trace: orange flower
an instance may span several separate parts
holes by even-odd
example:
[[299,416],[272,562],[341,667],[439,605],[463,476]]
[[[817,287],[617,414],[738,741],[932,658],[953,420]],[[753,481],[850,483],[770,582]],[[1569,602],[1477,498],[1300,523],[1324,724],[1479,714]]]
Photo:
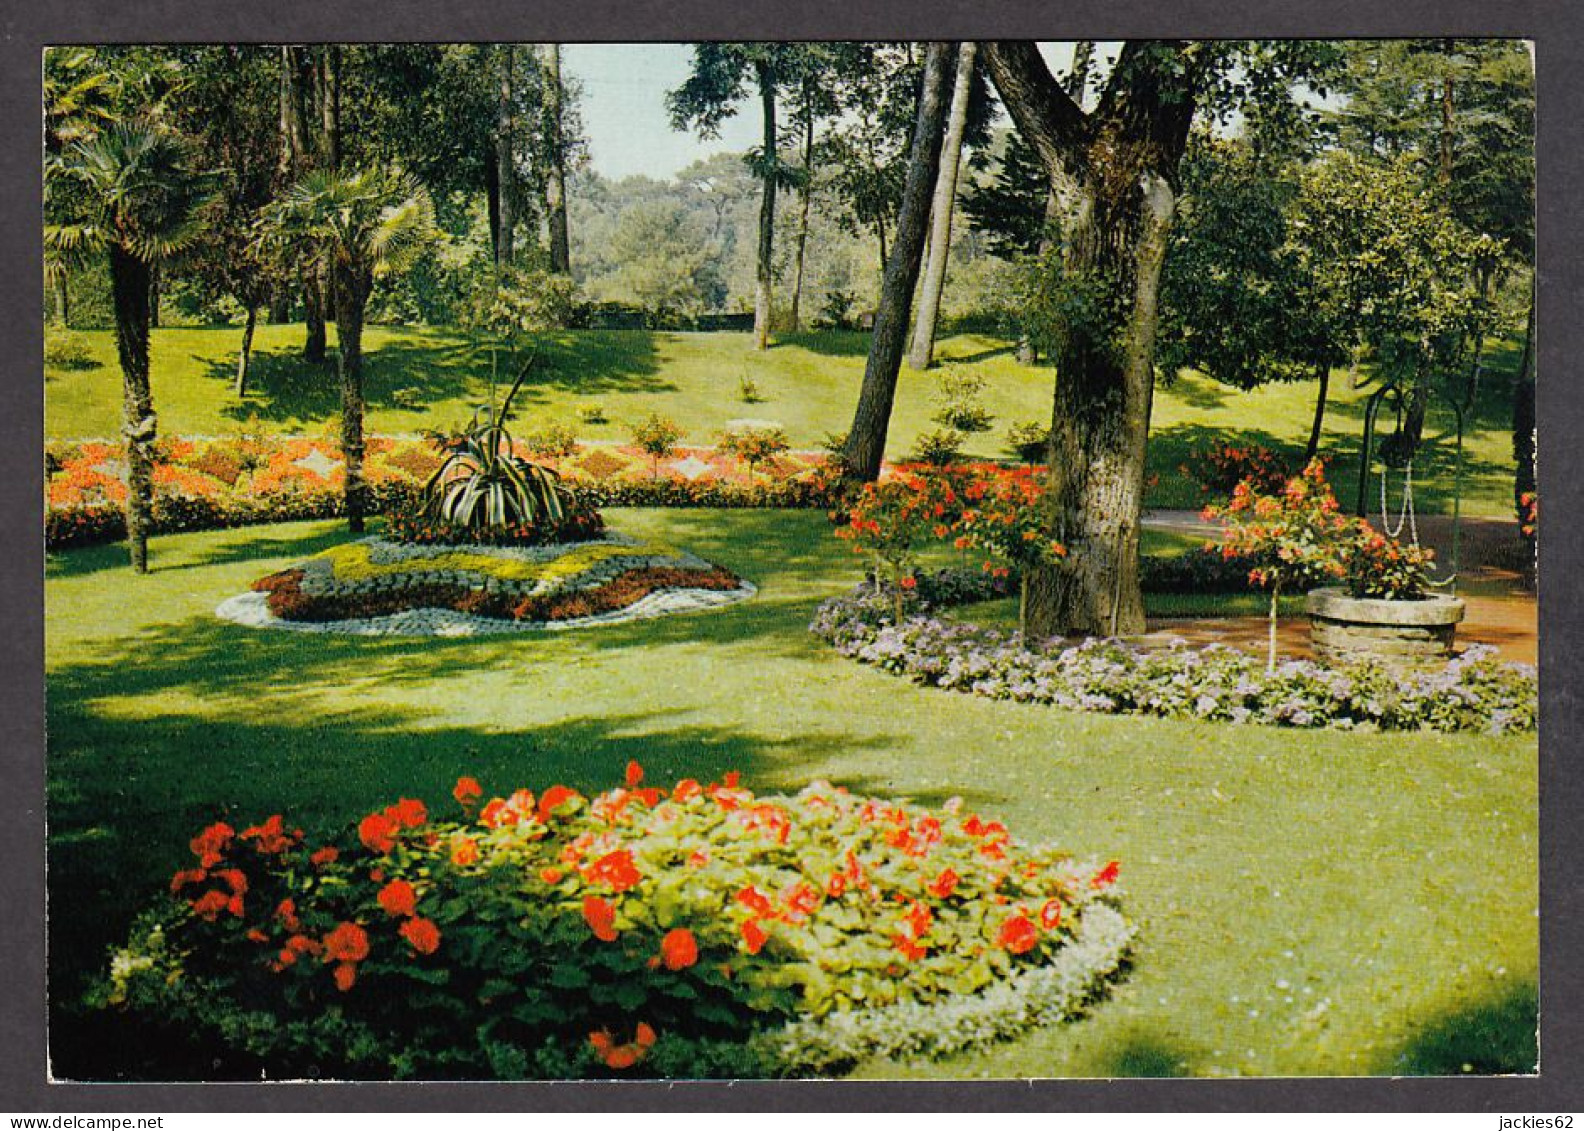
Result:
[[361,842],[371,851],[382,855],[391,851],[395,844],[394,837],[399,828],[399,823],[386,813],[375,813],[367,816],[360,822],[358,831]]
[[647,1022],[638,1022],[635,1031],[635,1043],[645,1049],[651,1048],[656,1043],[657,1035],[654,1029]]
[[1118,878],[1120,865],[1118,861],[1113,860],[1109,862],[1092,877],[1090,882],[1092,888],[1099,889],[1113,885]]
[[441,939],[441,935],[435,923],[427,918],[415,917],[404,923],[400,929],[401,936],[407,940],[418,953],[431,954],[437,950]]
[[335,984],[340,992],[346,992],[350,990],[356,981],[356,966],[350,962],[342,962],[335,966],[333,974]]
[[206,869],[193,869],[191,870],[179,870],[173,875],[170,885],[170,890],[173,894],[180,891],[183,887],[204,881],[208,875]]
[[453,839],[451,843],[451,860],[454,865],[464,867],[469,866],[477,862],[479,858],[479,851],[477,842],[468,837],[460,836]]
[[603,1053],[610,1049],[613,1045],[614,1041],[612,1034],[607,1030],[599,1030],[590,1033],[588,1039],[591,1046],[597,1051]]
[[540,870],[539,877],[544,883],[552,885],[559,883],[564,876],[564,872],[560,869],[552,867],[545,867]]
[[215,878],[224,881],[235,895],[241,895],[246,893],[248,889],[248,882],[245,874],[238,869],[233,868],[215,873]]
[[1052,898],[1043,905],[1040,912],[1040,918],[1041,926],[1048,930],[1052,930],[1059,926],[1062,918],[1063,906],[1059,899]]
[[898,934],[893,937],[893,946],[909,961],[915,961],[928,955],[927,948],[921,945],[912,938],[905,934]]
[[678,782],[672,794],[674,801],[684,802],[702,793],[702,787],[696,779],[689,778]]
[[698,958],[698,950],[695,937],[689,929],[679,927],[671,930],[664,936],[661,946],[661,956],[667,969],[677,971],[690,967],[696,963]]
[[538,806],[538,818],[541,823],[547,823],[554,811],[566,803],[580,796],[576,791],[562,785],[553,785],[541,795]]
[[191,908],[194,913],[208,921],[214,921],[222,910],[227,908],[229,900],[225,893],[216,889],[207,892],[196,900],[192,901]]
[[627,789],[634,789],[642,783],[644,776],[644,772],[640,764],[635,760],[630,760],[625,767],[625,784]]
[[702,849],[696,849],[688,858],[688,866],[692,868],[702,868],[708,865],[710,858],[708,852]]
[[482,796],[482,788],[476,779],[470,776],[462,776],[458,780],[453,790],[453,797],[465,808],[470,808]]
[[267,819],[263,824],[246,829],[241,833],[242,838],[256,841],[258,850],[267,854],[278,854],[284,852],[292,844],[292,837],[285,833],[282,815],[276,814]]
[[369,941],[366,931],[355,923],[342,922],[326,936],[323,941],[325,952],[329,959],[349,963],[353,963],[364,960],[369,954]]
[[397,823],[400,827],[407,828],[418,827],[427,821],[427,811],[422,801],[414,799],[403,798],[395,805],[388,807],[384,812],[386,816]]
[[1038,943],[1038,930],[1030,920],[1022,915],[1014,915],[1006,920],[1001,927],[997,943],[1012,954],[1022,954],[1032,949]]
[[756,919],[750,919],[743,923],[740,931],[748,953],[755,956],[763,948],[769,937]]
[[492,828],[517,824],[518,816],[515,811],[511,810],[506,801],[500,798],[494,798],[484,806],[479,816],[480,824]]
[[417,895],[413,885],[406,880],[396,879],[383,886],[377,897],[380,905],[390,916],[413,916],[416,912]]
[[275,916],[289,930],[296,931],[300,925],[296,913],[296,906],[294,900],[289,897],[281,901],[275,910]]
[[327,846],[313,852],[310,857],[310,862],[315,868],[320,868],[337,860],[339,856],[339,850],[333,846]]
[[190,842],[190,848],[199,859],[202,868],[211,868],[218,864],[226,849],[234,838],[235,832],[233,828],[224,822],[217,822],[204,830]]
[[846,888],[846,878],[842,873],[836,872],[830,876],[826,888],[828,896],[833,899],[841,898]]
[[608,1067],[619,1070],[631,1067],[641,1058],[641,1051],[633,1045],[622,1045],[610,1049],[605,1055],[605,1062]]
[[960,878],[949,866],[941,872],[928,886],[929,892],[938,899],[946,899],[952,894],[959,882]]
[[605,942],[615,941],[617,934],[614,925],[616,911],[614,905],[599,897],[591,895],[585,897],[582,907],[583,916],[596,937]]

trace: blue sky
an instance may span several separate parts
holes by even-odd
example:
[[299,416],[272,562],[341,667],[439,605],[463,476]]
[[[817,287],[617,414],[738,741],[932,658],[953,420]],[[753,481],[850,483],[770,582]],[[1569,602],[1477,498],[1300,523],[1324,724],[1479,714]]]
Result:
[[[665,180],[695,161],[721,151],[740,152],[757,143],[761,126],[751,107],[724,121],[719,139],[702,141],[692,134],[672,130],[664,108],[664,95],[685,81],[692,52],[690,44],[570,44],[563,47],[563,71],[582,83],[581,111],[593,168],[612,180],[639,173]],[[1071,63],[1070,44],[1048,44],[1041,47],[1053,68],[1064,69]]]

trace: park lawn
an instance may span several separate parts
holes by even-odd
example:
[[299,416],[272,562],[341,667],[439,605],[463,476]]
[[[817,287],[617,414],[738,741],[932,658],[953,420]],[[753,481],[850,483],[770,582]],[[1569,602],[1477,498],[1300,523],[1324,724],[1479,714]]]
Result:
[[865,1077],[1368,1074],[1524,1071],[1534,1068],[1538,922],[1536,741],[1533,736],[1360,735],[1088,715],[929,690],[844,660],[805,631],[817,603],[856,582],[860,568],[815,512],[613,510],[614,528],[683,545],[759,584],[755,600],[709,613],[550,634],[459,640],[335,637],[251,630],[216,620],[213,607],[263,574],[348,537],[336,522],[307,523],[155,538],[152,575],[132,577],[120,545],[51,555],[46,583],[53,1069],[60,1078],[91,1078],[138,1066],[136,1036],[70,1009],[85,979],[187,856],[187,839],[219,815],[250,821],[281,810],[315,837],[405,795],[450,813],[449,791],[459,774],[474,774],[493,792],[562,781],[589,792],[620,782],[626,761],[637,758],[656,783],[738,769],[756,791],[793,791],[814,778],[934,805],[960,794],[973,809],[1004,819],[1018,837],[1121,860],[1128,909],[1143,931],[1132,972],[1087,1018],[942,1062],[866,1061],[856,1072]]
[[[678,421],[690,443],[711,444],[731,420],[767,421],[782,425],[795,448],[812,449],[849,426],[866,359],[867,333],[826,331],[784,336],[767,352],[755,354],[748,334],[587,331],[539,335],[535,368],[519,399],[519,435],[551,421],[572,425],[584,440],[627,440],[627,426],[655,411]],[[338,393],[332,365],[319,370],[300,361],[301,325],[260,325],[249,396],[239,400],[231,389],[241,330],[235,327],[170,327],[153,330],[151,381],[163,435],[234,435],[254,417],[263,431],[335,435]],[[1148,467],[1157,478],[1146,499],[1154,507],[1199,507],[1204,501],[1182,468],[1196,448],[1216,442],[1261,443],[1300,456],[1312,421],[1316,383],[1303,381],[1242,392],[1185,372],[1156,390]],[[461,425],[488,396],[492,360],[487,343],[454,330],[371,326],[364,337],[369,432],[400,435]],[[991,431],[969,437],[965,452],[973,457],[1006,458],[1006,431],[1013,424],[1049,421],[1052,369],[1018,364],[1010,341],[975,333],[944,337],[936,356],[972,368],[988,380],[984,403],[994,418]],[[1508,391],[1518,352],[1510,342],[1488,354],[1489,366],[1466,438],[1464,513],[1511,516],[1513,468]],[[72,371],[46,367],[46,436],[51,439],[112,438],[120,433],[120,377],[110,331],[80,332],[100,366]],[[1341,500],[1352,505],[1365,396],[1340,369],[1333,376],[1323,444]],[[1417,502],[1423,513],[1450,512],[1453,492],[1454,417],[1437,400],[1426,431],[1428,447],[1416,466]],[[903,459],[922,433],[933,431],[935,377],[903,368],[886,454]],[[757,384],[762,401],[745,404],[738,391],[745,376]],[[579,411],[598,403],[609,423],[583,424]],[[1389,486],[1393,513],[1402,504],[1396,477]],[[1379,484],[1367,483],[1372,508],[1379,508]],[[502,360],[498,376],[509,382],[512,364]]]

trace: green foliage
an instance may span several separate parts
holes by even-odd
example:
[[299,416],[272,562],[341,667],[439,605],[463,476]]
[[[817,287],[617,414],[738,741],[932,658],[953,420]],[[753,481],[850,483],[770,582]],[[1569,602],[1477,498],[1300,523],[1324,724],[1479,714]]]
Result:
[[981,398],[987,383],[984,375],[963,366],[948,363],[942,367],[937,379],[937,388],[933,398],[935,411],[932,419],[946,428],[965,433],[988,431],[994,418],[983,405]]
[[1028,421],[1009,426],[1006,437],[1006,448],[1025,463],[1034,464],[1043,462],[1049,456],[1050,434],[1050,426],[1034,421]]
[[908,455],[908,460],[941,468],[960,461],[963,453],[964,435],[955,429],[947,427],[920,433]]
[[623,212],[610,241],[609,254],[618,267],[599,287],[605,297],[631,301],[663,318],[695,314],[718,307],[725,293],[703,226],[676,201],[659,200],[636,205]]
[[719,448],[743,461],[747,466],[750,480],[757,465],[771,460],[790,449],[784,429],[777,427],[761,427],[743,426],[723,432],[720,437]]
[[100,365],[84,337],[67,331],[45,331],[44,358],[46,364],[65,370],[82,370],[96,368]]
[[[99,1004],[181,1021],[209,1041],[263,1058],[277,1071],[408,1077],[529,1073],[523,1049],[554,1048],[559,1074],[707,1073],[725,1044],[739,1047],[729,1064],[762,1076],[845,1063],[870,1048],[904,1047],[923,1038],[933,1007],[963,1009],[975,994],[992,1001],[997,987],[1058,963],[1089,992],[1115,966],[1132,933],[1115,913],[1117,865],[1078,861],[1057,849],[1030,849],[954,800],[938,811],[866,797],[817,781],[794,796],[755,796],[728,773],[723,784],[683,780],[670,790],[642,788],[643,770],[630,762],[625,785],[588,798],[560,784],[483,801],[479,782],[463,776],[453,791],[467,816],[435,821],[422,803],[408,798],[363,818],[354,834],[314,843],[277,815],[241,831],[217,821],[191,840],[195,866],[176,871],[167,897],[140,920],[95,996]],[[867,1019],[895,1028],[906,1017],[910,1033],[875,1031],[856,1048],[842,1035]]]
[[651,456],[653,475],[657,479],[659,460],[668,457],[674,450],[683,433],[681,428],[672,420],[657,413],[653,413],[629,429],[635,443],[647,454]]
[[1404,544],[1377,531],[1367,521],[1359,520],[1343,553],[1346,584],[1352,597],[1394,600],[1413,600],[1421,598],[1429,586],[1428,572],[1434,557],[1434,551],[1412,544]]
[[520,445],[522,449],[535,456],[555,458],[564,458],[575,453],[578,447],[578,439],[576,431],[572,426],[560,421],[547,421],[523,435]]
[[757,382],[747,375],[743,375],[739,380],[739,399],[746,404],[757,404],[763,402],[764,398]]

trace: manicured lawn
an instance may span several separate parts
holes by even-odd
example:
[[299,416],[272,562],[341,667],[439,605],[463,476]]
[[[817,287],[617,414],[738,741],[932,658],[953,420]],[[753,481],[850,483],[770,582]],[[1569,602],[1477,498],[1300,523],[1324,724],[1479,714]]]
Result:
[[641,760],[654,782],[740,769],[755,790],[794,790],[814,777],[936,805],[956,793],[1024,838],[1120,858],[1130,912],[1143,928],[1134,970],[1088,1019],[941,1063],[865,1062],[859,1076],[1327,1074],[1520,1071],[1533,1066],[1538,924],[1536,743],[1532,737],[1353,735],[1086,715],[927,690],[841,659],[805,632],[816,603],[857,581],[857,560],[829,536],[822,515],[801,512],[611,511],[613,527],[683,545],[757,582],[755,600],[710,613],[561,633],[466,640],[324,637],[250,630],[216,620],[212,607],[259,576],[346,537],[338,523],[311,523],[156,538],[153,575],[134,579],[119,545],[53,555],[47,578],[51,966],[56,1076],[89,1078],[136,1059],[138,1043],[104,1022],[83,1023],[68,1009],[87,974],[187,856],[187,838],[222,813],[250,821],[280,810],[313,833],[349,825],[373,807],[410,795],[446,812],[457,775],[475,774],[490,791],[562,781],[588,791],[618,783],[628,759]]
[[[863,374],[868,337],[861,333],[822,332],[788,336],[762,355],[751,351],[747,334],[604,331],[542,335],[534,375],[519,400],[521,433],[551,420],[569,424],[585,439],[628,439],[626,425],[657,411],[678,420],[691,443],[712,443],[729,420],[748,419],[779,422],[796,448],[817,448],[828,434],[847,430]],[[232,391],[239,328],[159,328],[152,338],[152,385],[163,434],[232,435],[254,415],[263,429],[312,434],[333,432],[339,397],[332,364],[320,370],[300,362],[301,325],[265,325],[258,329],[251,393],[240,401]],[[1160,478],[1148,497],[1154,507],[1197,507],[1204,501],[1180,469],[1196,447],[1219,441],[1261,443],[1301,455],[1311,422],[1316,386],[1312,381],[1277,385],[1246,393],[1186,373],[1158,389],[1152,417],[1150,471]],[[370,327],[365,336],[369,431],[406,434],[461,424],[488,395],[491,355],[484,344],[451,330]],[[1007,340],[960,333],[944,339],[937,356],[971,366],[989,380],[984,403],[995,419],[991,431],[969,438],[969,455],[1003,459],[1006,430],[1015,423],[1049,422],[1052,369],[1019,365]],[[1465,513],[1511,516],[1512,494],[1509,371],[1517,363],[1516,348],[1493,350],[1467,437]],[[108,438],[119,434],[120,377],[110,331],[83,332],[101,366],[71,371],[46,368],[46,436],[53,439]],[[1352,506],[1365,395],[1339,370],[1333,377],[1323,450],[1334,457],[1332,476],[1343,504]],[[1453,417],[1436,401],[1416,473],[1419,506],[1425,513],[1450,511],[1453,481]],[[903,368],[887,454],[902,459],[932,423],[935,376]],[[758,384],[763,401],[747,405],[738,395],[743,376]],[[584,425],[578,411],[598,402],[610,423]],[[1379,484],[1371,480],[1369,498],[1379,507]],[[1394,477],[1392,506],[1400,506]]]

